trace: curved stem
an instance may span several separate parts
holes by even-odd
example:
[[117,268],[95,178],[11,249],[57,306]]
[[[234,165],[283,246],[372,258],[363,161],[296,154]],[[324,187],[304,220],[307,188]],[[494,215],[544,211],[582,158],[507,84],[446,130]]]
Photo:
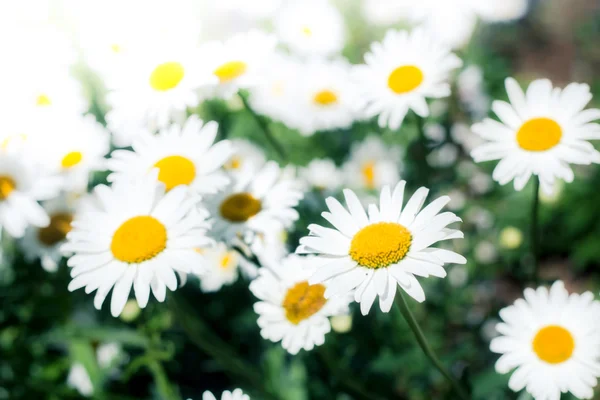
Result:
[[157,390],[160,395],[162,399],[169,400],[179,400],[180,397],[170,383],[164,369],[161,364],[158,360],[153,360],[149,362],[148,361],[147,366],[151,373],[152,373]]
[[466,400],[470,400],[470,396],[467,391],[450,373],[443,365],[432,350],[419,325],[407,304],[402,290],[400,289],[397,294],[395,302],[397,307],[405,319],[412,331],[419,345],[425,354],[439,371],[449,382],[461,399]]
[[536,176],[534,180],[534,189],[531,213],[530,247],[532,260],[532,281],[537,284],[539,280],[538,274],[539,262],[538,257],[539,259],[539,194],[540,182],[539,177]]

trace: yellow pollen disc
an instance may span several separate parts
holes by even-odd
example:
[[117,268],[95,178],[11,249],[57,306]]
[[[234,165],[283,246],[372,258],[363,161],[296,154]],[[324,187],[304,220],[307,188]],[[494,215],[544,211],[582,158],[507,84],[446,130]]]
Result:
[[75,166],[80,163],[83,157],[82,153],[78,151],[74,151],[69,153],[62,158],[61,164],[62,168],[67,169]]
[[167,91],[176,87],[180,83],[184,76],[184,68],[179,62],[167,62],[157,66],[152,72],[150,76],[150,86],[157,91]]
[[120,48],[122,47],[117,44],[112,44],[110,47],[112,51],[112,52],[116,53],[120,53],[122,49]]
[[237,170],[241,167],[242,163],[242,162],[241,158],[237,156],[233,156],[224,166],[225,169],[233,170]]
[[522,125],[517,133],[517,142],[522,149],[530,151],[545,151],[550,149],[557,145],[560,141],[562,136],[562,129],[558,123],[551,119],[547,118],[535,118],[526,122]]
[[230,265],[230,264],[233,260],[235,256],[236,255],[231,252],[227,252],[221,259],[220,266],[222,269],[227,269]]
[[11,193],[16,187],[16,183],[15,182],[11,177],[3,175],[0,175],[0,200],[4,200],[8,198],[8,197]]
[[47,95],[43,94],[41,94],[37,97],[36,101],[36,105],[39,106],[48,106],[52,104],[51,100],[50,99]]
[[312,31],[310,27],[306,26],[302,28],[302,32],[305,36],[310,37],[312,36]]
[[255,198],[250,194],[245,192],[243,193],[235,193],[226,198],[220,205],[220,213],[222,217],[232,222],[244,222],[260,212],[262,208],[261,201]]
[[366,226],[356,233],[352,239],[349,254],[353,260],[362,266],[375,269],[389,266],[403,259],[409,250],[412,242],[412,236],[409,230],[402,225],[397,223],[380,222]]
[[322,90],[315,94],[313,100],[316,104],[324,106],[328,106],[337,102],[337,95],[333,92],[329,90]]
[[38,240],[43,244],[47,246],[52,246],[66,239],[67,234],[72,230],[71,224],[74,217],[70,214],[66,213],[58,213],[50,216],[50,224],[46,227],[38,229]]
[[324,306],[327,301],[324,296],[325,288],[322,284],[309,285],[307,281],[303,281],[298,283],[289,289],[288,290],[282,305],[285,311],[286,318],[293,324],[297,324],[315,314]]
[[388,77],[388,86],[395,94],[402,94],[410,92],[420,86],[423,81],[424,77],[423,73],[420,68],[410,65],[406,66],[402,66],[395,69]]
[[551,364],[558,364],[566,361],[570,359],[575,347],[575,342],[573,337],[569,331],[561,326],[553,325],[549,325],[539,330],[534,339],[532,345],[534,351],[541,360]]
[[361,169],[361,172],[367,188],[372,189],[375,187],[374,183],[375,167],[375,163],[371,161],[364,163]]
[[187,158],[176,155],[174,156],[168,156],[155,163],[154,166],[159,169],[159,173],[158,180],[165,184],[167,191],[179,185],[188,185],[196,178],[196,171],[194,163]]
[[124,222],[116,231],[113,236],[111,244],[111,250],[115,258],[126,263],[140,263],[152,259],[166,248],[167,240],[167,231],[164,225],[152,216],[136,216]]
[[223,64],[217,68],[213,72],[219,79],[221,83],[225,83],[235,79],[242,75],[246,72],[247,66],[246,62],[240,61],[231,61]]

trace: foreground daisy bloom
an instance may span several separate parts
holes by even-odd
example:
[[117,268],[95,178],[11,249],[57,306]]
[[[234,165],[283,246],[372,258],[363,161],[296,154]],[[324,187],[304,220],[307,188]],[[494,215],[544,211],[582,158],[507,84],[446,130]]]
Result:
[[446,276],[445,263],[466,263],[466,258],[449,250],[429,247],[440,241],[464,237],[460,230],[446,228],[450,224],[462,220],[451,212],[438,213],[451,199],[447,196],[440,197],[421,210],[429,191],[423,187],[417,190],[403,208],[405,181],[400,181],[391,193],[389,186],[384,187],[381,192],[379,208],[372,203],[368,208],[368,215],[353,191],[346,189],[344,193],[348,211],[333,196],[326,199],[329,211],[321,214],[333,225],[334,229],[314,224],[309,225],[310,235],[301,239],[296,253],[318,254],[323,257],[323,264],[309,280],[310,284],[327,283],[326,298],[353,292],[355,301],[359,303],[363,316],[368,313],[378,295],[381,310],[388,313],[391,308],[398,285],[417,301],[425,301],[425,293],[415,276],[427,277],[433,276],[442,278]]
[[212,121],[205,124],[196,116],[190,116],[184,125],[174,124],[162,130],[156,136],[148,133],[137,138],[132,145],[133,150],[115,150],[107,162],[108,169],[114,172],[107,177],[109,182],[116,182],[134,180],[145,175],[151,168],[158,168],[158,180],[163,183],[168,191],[179,185],[184,185],[194,194],[215,193],[229,183],[228,178],[219,170],[233,153],[233,149],[229,141],[222,141],[214,143],[218,128],[217,123]]
[[279,263],[269,268],[264,267],[259,270],[259,277],[250,283],[250,289],[255,296],[262,300],[254,305],[255,312],[259,315],[258,322],[262,337],[273,342],[282,342],[282,347],[292,354],[296,354],[302,349],[308,351],[324,343],[326,334],[331,331],[330,317],[348,313],[348,304],[352,299],[348,296],[342,296],[330,299],[326,299],[324,295],[326,288],[322,283],[309,284],[308,280],[315,270],[313,258],[290,255]]
[[101,184],[95,188],[95,205],[77,215],[72,223],[73,230],[67,235],[68,242],[61,247],[64,253],[74,253],[67,263],[71,270],[72,280],[68,286],[69,292],[85,287],[86,293],[96,292],[93,305],[99,309],[112,288],[111,313],[115,317],[120,314],[128,298],[132,285],[139,305],[143,309],[149,300],[150,288],[158,301],[165,301],[166,287],[173,291],[177,289],[177,278],[175,273],[201,273],[203,258],[196,249],[206,247],[213,242],[205,235],[208,225],[205,220],[206,215],[199,212],[195,206],[198,200],[188,195],[185,186],[178,187],[165,194],[164,185],[157,181],[157,170],[136,181],[117,183],[110,187]]
[[215,292],[220,290],[223,286],[232,284],[238,279],[239,273],[240,254],[229,248],[223,243],[218,243],[215,247],[201,251],[206,261],[205,264],[206,269],[200,277],[200,287],[203,292]]
[[495,100],[492,107],[500,122],[488,118],[481,123],[473,125],[472,131],[490,142],[472,150],[471,154],[476,162],[495,160],[501,160],[494,171],[493,178],[503,186],[514,179],[515,190],[519,191],[526,185],[532,175],[538,175],[543,191],[550,195],[553,191],[555,181],[559,178],[571,183],[575,175],[568,164],[583,164],[600,163],[600,154],[587,140],[600,139],[600,125],[592,122],[600,118],[600,109],[584,109],[593,97],[587,84],[570,83],[565,89],[554,88],[548,79],[532,81],[525,94],[513,78],[508,78],[505,83],[510,103]]
[[514,391],[525,389],[537,400],[559,400],[562,393],[570,392],[579,399],[592,399],[600,372],[600,302],[594,300],[594,295],[590,292],[569,295],[562,281],[556,281],[550,289],[541,286],[536,290],[529,288],[524,290],[524,299],[517,300],[514,304],[501,310],[500,315],[503,321],[495,327],[502,336],[492,339],[490,347],[493,352],[502,354],[496,364],[496,370],[500,373],[508,373],[514,369],[508,385]]
[[363,106],[365,117],[370,118],[378,115],[379,126],[395,130],[400,127],[408,111],[412,110],[421,117],[427,117],[430,112],[425,98],[442,98],[450,95],[450,87],[448,80],[451,72],[462,65],[462,61],[447,48],[431,39],[422,29],[416,29],[412,32],[391,30],[387,32],[382,42],[372,43],[370,52],[365,55],[365,65],[355,66],[355,78],[364,98]]
[[[249,396],[243,393],[241,389],[236,389],[231,392],[229,391],[225,391],[222,393],[221,400],[250,400]],[[218,400],[210,391],[205,391],[202,396],[202,400]]]

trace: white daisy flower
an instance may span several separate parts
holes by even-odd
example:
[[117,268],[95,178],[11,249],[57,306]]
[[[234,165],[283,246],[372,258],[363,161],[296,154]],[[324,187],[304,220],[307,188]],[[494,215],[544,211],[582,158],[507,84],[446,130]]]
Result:
[[165,184],[167,192],[178,185],[185,185],[192,192],[199,195],[203,194],[214,193],[226,186],[229,181],[225,174],[219,170],[233,153],[231,143],[225,140],[214,143],[218,129],[217,123],[212,121],[205,124],[194,114],[188,118],[184,125],[174,124],[162,130],[156,136],[148,133],[137,138],[132,145],[133,150],[116,150],[112,152],[111,157],[107,162],[108,169],[114,172],[107,177],[109,182],[119,182],[133,180],[145,175],[152,168],[158,168],[158,180]]
[[343,175],[342,173],[331,159],[314,159],[305,167],[300,170],[300,175],[309,187],[322,191],[333,191],[338,189],[343,183]]
[[78,391],[81,396],[86,397],[90,397],[93,395],[94,391],[93,385],[90,377],[85,367],[80,363],[76,363],[71,366],[67,378],[67,386],[71,387]]
[[[221,400],[250,400],[250,397],[246,394],[244,394],[242,390],[238,388],[232,391],[225,391],[222,393]],[[205,391],[203,394],[202,400],[218,400],[210,391]]]
[[210,245],[213,241],[206,236],[206,214],[196,208],[197,199],[188,195],[186,187],[177,187],[165,194],[164,185],[157,180],[157,170],[136,181],[115,183],[111,188],[101,184],[94,189],[96,203],[94,208],[78,214],[72,224],[73,229],[67,236],[68,242],[62,246],[62,251],[75,253],[67,262],[73,278],[68,287],[70,292],[85,286],[86,294],[95,291],[94,306],[99,309],[112,288],[111,313],[115,317],[120,314],[128,298],[132,285],[140,308],[145,308],[151,290],[158,301],[164,301],[167,287],[172,291],[177,289],[176,271],[184,274],[201,272],[203,257],[195,250]]
[[600,154],[587,140],[600,139],[600,125],[592,122],[600,118],[600,109],[584,109],[593,97],[587,84],[570,83],[565,89],[554,88],[549,80],[544,79],[531,82],[525,94],[514,79],[509,78],[505,81],[510,103],[495,100],[491,107],[501,122],[489,119],[474,125],[471,130],[489,142],[473,150],[471,154],[476,162],[501,159],[493,172],[493,178],[502,185],[514,180],[515,190],[519,191],[525,186],[532,175],[538,175],[543,191],[552,194],[555,181],[560,178],[568,182],[574,181],[574,174],[569,164],[587,165],[600,162]]
[[385,143],[377,135],[370,135],[361,142],[353,144],[349,158],[343,166],[344,177],[344,181],[347,186],[354,189],[370,190],[379,189],[386,185],[395,185],[399,180],[399,173],[402,169],[401,154],[401,149],[397,146],[392,146]]
[[341,53],[345,40],[345,28],[342,14],[327,0],[307,0],[300,2],[288,2],[280,11],[274,20],[275,30],[280,39],[292,52],[303,55],[328,56]]
[[249,232],[267,233],[277,231],[289,226],[298,218],[298,213],[294,208],[303,196],[302,192],[298,190],[299,184],[296,180],[284,178],[281,170],[275,162],[269,162],[254,175],[247,175],[233,182],[226,190],[207,200],[211,216],[214,220],[212,231],[216,237],[227,243],[236,238],[243,238]]
[[388,30],[382,42],[371,44],[371,51],[365,55],[366,65],[355,66],[355,77],[364,98],[364,115],[369,118],[378,115],[379,126],[395,130],[400,127],[407,113],[411,109],[421,117],[427,117],[430,112],[425,98],[441,98],[449,96],[450,90],[448,79],[451,72],[462,65],[462,61],[447,48],[434,41],[421,29],[416,29],[410,33],[406,31]]
[[500,335],[491,341],[490,347],[493,352],[502,354],[496,364],[496,372],[504,374],[513,371],[508,386],[515,392],[525,389],[537,400],[559,400],[562,393],[570,392],[579,399],[590,399],[594,397],[594,388],[600,375],[600,302],[594,300],[594,295],[589,291],[582,294],[569,294],[561,281],[556,281],[550,289],[541,286],[535,290],[527,287],[524,292],[524,299],[517,299],[513,305],[500,310],[500,316],[503,321],[495,326]]
[[324,263],[308,281],[312,284],[324,282],[328,284],[325,298],[353,293],[355,301],[360,303],[363,316],[368,313],[377,295],[382,312],[388,312],[391,308],[398,285],[417,301],[425,301],[425,293],[415,276],[427,277],[434,276],[442,278],[446,276],[445,263],[466,263],[466,258],[452,251],[432,247],[436,242],[463,237],[463,232],[446,226],[462,220],[451,212],[438,213],[451,199],[443,195],[421,210],[429,190],[421,186],[402,208],[405,181],[401,181],[391,193],[389,186],[385,186],[381,192],[379,208],[374,204],[369,205],[367,214],[354,192],[346,188],[344,192],[348,211],[333,196],[326,199],[329,211],[321,214],[333,225],[333,229],[314,224],[309,225],[310,236],[302,238],[296,253],[313,253],[321,255]]
[[313,258],[290,255],[270,268],[263,267],[259,271],[259,276],[250,285],[250,289],[255,296],[261,300],[254,305],[255,312],[259,315],[258,324],[261,329],[261,336],[273,342],[281,342],[283,347],[291,354],[296,354],[302,349],[309,351],[325,342],[325,335],[330,332],[331,328],[329,317],[348,313],[348,305],[351,300],[349,296],[343,296],[327,299],[324,295],[326,288],[322,283],[309,284],[308,280],[315,270]]
[[262,148],[247,140],[243,139],[232,139],[231,142],[234,153],[224,165],[223,167],[227,172],[233,176],[239,177],[245,175],[256,173],[266,162],[266,157]]
[[223,286],[233,284],[238,278],[238,268],[240,260],[240,255],[234,250],[230,249],[223,243],[218,243],[215,247],[203,250],[201,254],[205,257],[205,261],[206,270],[200,278],[200,287],[203,292],[215,292],[220,290]]

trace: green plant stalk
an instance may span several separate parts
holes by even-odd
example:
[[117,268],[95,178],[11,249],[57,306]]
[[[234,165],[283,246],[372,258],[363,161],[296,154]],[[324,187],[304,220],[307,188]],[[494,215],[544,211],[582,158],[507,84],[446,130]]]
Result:
[[539,284],[539,276],[538,272],[539,266],[539,194],[540,182],[539,177],[535,176],[534,181],[534,189],[531,213],[530,240],[530,247],[532,263],[532,280],[535,284]]
[[161,363],[157,359],[152,359],[146,364],[148,368],[152,374],[157,390],[161,397],[161,399],[168,400],[180,400],[181,398],[177,393],[170,383]]
[[471,398],[466,389],[462,387],[460,383],[454,378],[437,357],[431,348],[420,327],[409,308],[401,288],[399,289],[395,300],[396,307],[407,322],[424,354],[429,358],[432,363],[449,382],[461,399],[466,400],[470,400]]

